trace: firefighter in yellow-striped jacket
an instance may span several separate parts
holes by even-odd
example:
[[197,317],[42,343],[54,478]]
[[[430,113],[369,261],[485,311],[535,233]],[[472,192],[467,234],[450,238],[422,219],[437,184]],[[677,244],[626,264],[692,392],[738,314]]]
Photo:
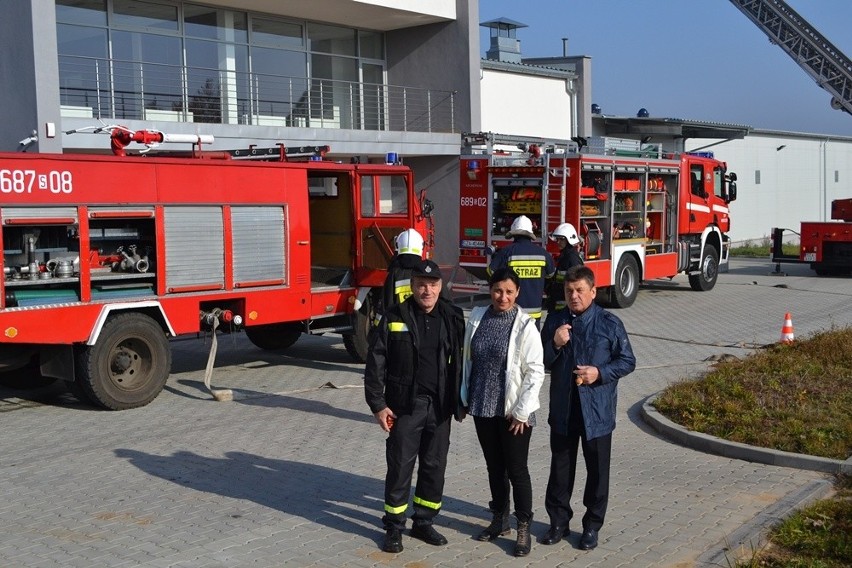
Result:
[[535,237],[531,220],[526,215],[521,215],[514,220],[507,235],[515,240],[512,244],[497,251],[490,262],[488,270],[489,275],[500,268],[511,267],[520,277],[521,284],[516,303],[540,325],[543,299],[546,281],[554,275],[556,270],[552,255],[539,245],[532,242]]
[[395,254],[388,267],[388,272],[382,290],[380,303],[377,307],[374,325],[378,325],[384,312],[392,306],[401,303],[409,297],[412,293],[410,281],[412,270],[419,265],[422,259],[424,244],[424,238],[414,229],[407,229],[395,237]]

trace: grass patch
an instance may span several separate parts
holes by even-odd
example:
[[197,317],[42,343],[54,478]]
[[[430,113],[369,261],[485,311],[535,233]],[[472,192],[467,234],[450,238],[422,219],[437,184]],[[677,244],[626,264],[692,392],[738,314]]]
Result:
[[[662,393],[654,403],[657,410],[674,422],[692,430],[751,445],[842,460],[847,460],[852,449],[852,327],[821,332],[789,345],[777,344],[743,359],[721,362],[701,379],[675,384]],[[793,514],[772,530],[767,546],[752,552],[751,557],[729,565],[739,568],[834,568],[852,567],[852,476],[838,476],[837,491],[832,498],[819,501]]]
[[721,362],[702,379],[675,384],[662,393],[654,403],[657,410],[674,422],[692,430],[745,444],[842,460],[848,459],[852,449],[852,327],[822,332],[789,345],[778,344],[744,359]]
[[[768,236],[758,240],[749,240],[738,243],[730,248],[730,255],[734,257],[769,257],[771,249],[771,240]],[[782,252],[786,255],[799,255],[799,245],[794,243],[784,243],[782,246]]]
[[831,499],[821,500],[795,513],[772,529],[769,535],[769,545],[755,552],[750,559],[739,561],[734,565],[738,568],[839,568],[852,566],[852,482],[852,476],[839,476],[836,486],[837,492]]

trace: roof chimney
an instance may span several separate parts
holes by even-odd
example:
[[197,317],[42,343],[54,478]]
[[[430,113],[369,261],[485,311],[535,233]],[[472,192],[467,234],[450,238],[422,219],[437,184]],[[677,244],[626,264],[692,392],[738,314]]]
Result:
[[520,41],[516,37],[516,30],[528,26],[522,23],[511,20],[507,18],[499,18],[491,21],[480,23],[482,27],[490,28],[491,32],[490,37],[490,47],[486,54],[487,59],[513,63],[521,63],[521,58]]
[[568,55],[568,42],[569,38],[565,37],[562,38],[563,56],[563,57],[567,57]]

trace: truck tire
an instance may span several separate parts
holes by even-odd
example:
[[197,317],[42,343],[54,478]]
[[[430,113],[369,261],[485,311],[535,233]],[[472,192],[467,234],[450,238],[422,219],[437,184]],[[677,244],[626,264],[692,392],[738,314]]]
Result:
[[343,335],[343,340],[346,350],[350,356],[355,362],[362,363],[366,362],[369,346],[368,344],[369,334],[373,326],[373,320],[375,317],[374,303],[372,298],[372,294],[368,294],[361,309],[353,313],[352,317],[353,321],[353,333],[348,333]]
[[286,323],[280,323],[246,327],[245,331],[248,338],[255,346],[261,349],[269,351],[282,351],[292,346],[300,337],[302,333],[302,324],[298,322],[290,322]]
[[171,353],[167,336],[158,322],[141,313],[129,312],[110,316],[105,323],[95,345],[81,346],[76,353],[76,380],[86,397],[97,405],[110,410],[121,410],[144,406],[156,398],[162,390],[168,378],[171,367]]
[[715,247],[710,244],[705,244],[704,251],[700,263],[698,273],[689,275],[689,282],[692,289],[696,291],[710,291],[715,285],[718,277],[719,267],[719,254]]
[[634,302],[638,293],[639,277],[639,273],[637,263],[634,257],[629,254],[623,254],[619,261],[614,278],[614,282],[609,295],[610,304],[614,307],[619,308],[626,308],[631,306]]

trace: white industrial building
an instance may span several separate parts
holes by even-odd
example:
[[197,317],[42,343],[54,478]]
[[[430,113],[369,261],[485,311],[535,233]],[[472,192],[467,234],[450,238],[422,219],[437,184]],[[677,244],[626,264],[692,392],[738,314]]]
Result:
[[[668,151],[712,151],[717,159],[727,162],[729,170],[738,174],[738,200],[731,204],[732,220],[731,237],[734,242],[760,241],[768,237],[773,226],[798,230],[800,220],[830,220],[831,200],[852,197],[852,137],[755,129],[749,126],[647,116],[623,117],[592,111],[592,58],[583,55],[540,58],[523,57],[516,33],[525,24],[503,18],[481,24],[491,30],[491,49],[481,63],[481,122],[483,131],[566,140],[575,136],[605,136],[618,138],[643,139]],[[850,116],[838,112],[838,120],[852,120]]]

